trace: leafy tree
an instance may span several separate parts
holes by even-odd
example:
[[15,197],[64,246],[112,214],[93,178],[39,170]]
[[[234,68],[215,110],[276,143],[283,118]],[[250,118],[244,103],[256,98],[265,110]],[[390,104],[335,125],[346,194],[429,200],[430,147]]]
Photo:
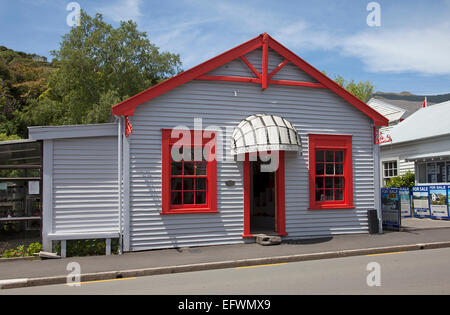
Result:
[[342,76],[338,75],[339,76],[335,76],[335,80],[334,81],[358,98],[364,102],[366,102],[370,99],[373,94],[374,87],[369,81],[361,82],[363,81],[357,82],[356,83],[353,79],[349,82],[345,80]]
[[407,187],[412,188],[415,184],[415,175],[412,171],[407,171],[405,174],[390,178],[386,185],[386,187]]
[[[364,81],[356,82],[353,79],[349,82],[346,80],[340,75],[335,75],[334,81],[342,87],[364,102],[367,102],[372,97],[374,89],[374,86],[368,81],[362,82]],[[327,75],[326,71],[320,71],[325,75]]]
[[98,123],[109,122],[111,115],[111,106],[129,97],[138,93],[155,84],[176,74],[181,71],[179,55],[166,52],[160,52],[158,47],[150,42],[146,33],[138,31],[137,26],[133,21],[121,22],[120,26],[116,28],[104,22],[101,13],[92,17],[82,11],[80,18],[80,26],[74,27],[62,37],[59,50],[51,52],[54,57],[53,63],[58,67],[49,77],[47,90],[37,100],[32,102],[21,114],[21,118],[28,125],[44,125]]

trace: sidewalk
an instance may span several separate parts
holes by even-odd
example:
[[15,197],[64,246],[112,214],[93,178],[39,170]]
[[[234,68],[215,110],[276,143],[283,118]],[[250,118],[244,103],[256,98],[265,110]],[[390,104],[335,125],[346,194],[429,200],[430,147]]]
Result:
[[367,234],[341,235],[318,239],[297,241],[285,241],[281,245],[267,246],[262,246],[257,243],[160,250],[126,253],[121,255],[86,257],[70,257],[66,259],[0,262],[0,280],[15,279],[23,279],[11,285],[3,284],[3,288],[65,283],[65,277],[70,273],[66,269],[68,263],[75,262],[80,263],[82,276],[81,281],[86,281],[169,273],[234,267],[241,266],[340,257],[371,254],[394,251],[401,251],[443,247],[450,247],[450,228],[440,228],[438,229],[421,229],[399,232],[386,232],[382,234],[371,235]]

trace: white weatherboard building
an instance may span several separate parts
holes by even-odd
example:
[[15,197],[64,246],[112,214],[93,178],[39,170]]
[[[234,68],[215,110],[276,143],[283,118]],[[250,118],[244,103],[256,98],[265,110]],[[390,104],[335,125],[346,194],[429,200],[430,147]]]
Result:
[[393,142],[381,144],[380,148],[383,180],[390,177],[390,169],[385,167],[390,164],[392,165],[392,173],[404,174],[408,170],[415,172],[416,180],[416,184],[430,184],[439,183],[441,184],[450,183],[450,122],[448,118],[450,115],[450,101],[423,108],[422,108],[388,131]]
[[[118,119],[116,124],[50,127],[29,127],[30,139],[44,140],[43,240],[48,250],[52,240],[121,237],[124,251],[252,242],[257,233],[275,234],[290,239],[368,232],[368,210],[379,209],[379,148],[374,143],[374,129],[388,124],[388,120],[266,34],[257,37],[114,106],[113,113]],[[272,163],[278,167],[269,171],[262,170]]]

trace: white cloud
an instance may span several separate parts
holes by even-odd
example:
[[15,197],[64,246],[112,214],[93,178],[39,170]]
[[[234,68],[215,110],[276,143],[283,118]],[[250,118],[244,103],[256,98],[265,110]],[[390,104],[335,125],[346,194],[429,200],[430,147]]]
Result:
[[118,0],[111,5],[98,9],[98,10],[106,16],[116,22],[132,20],[137,22],[142,15],[139,7],[141,4],[141,0]]
[[384,26],[373,28],[364,26],[350,34],[342,31],[311,24],[300,18],[293,20],[288,20],[280,13],[274,12],[258,11],[246,4],[222,2],[202,2],[203,12],[196,12],[195,17],[190,16],[173,24],[161,20],[157,22],[159,30],[152,29],[151,33],[159,46],[166,50],[174,51],[181,54],[184,66],[188,68],[235,46],[263,32],[267,32],[278,41],[301,56],[303,51],[331,51],[337,54],[356,58],[364,64],[367,71],[378,73],[388,72],[405,73],[412,72],[422,74],[450,74],[450,23],[446,21],[440,23],[436,20],[431,24],[414,24],[407,27],[398,23],[394,26]]
[[369,71],[376,72],[416,72],[424,74],[450,74],[450,23],[438,24],[418,28],[382,29],[378,32],[362,32],[355,35],[344,38],[339,48],[342,53],[356,57],[363,61]]

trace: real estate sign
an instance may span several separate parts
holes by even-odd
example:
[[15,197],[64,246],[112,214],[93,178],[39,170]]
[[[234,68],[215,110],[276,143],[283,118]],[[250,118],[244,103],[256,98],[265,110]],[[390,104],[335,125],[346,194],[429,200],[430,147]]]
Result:
[[410,196],[410,189],[405,187],[403,187],[399,189],[400,209],[402,218],[403,217],[412,217],[412,212]]
[[447,195],[448,190],[447,186],[443,185],[429,185],[429,193],[430,207],[431,217],[434,218],[441,219],[445,218],[445,219],[449,218]]
[[427,186],[414,186],[413,189],[413,199],[414,215],[417,217],[430,217],[431,213],[430,214],[429,201],[429,187]]
[[382,220],[384,228],[390,228],[399,229],[401,225],[400,204],[399,192],[399,188],[381,188],[382,206]]

